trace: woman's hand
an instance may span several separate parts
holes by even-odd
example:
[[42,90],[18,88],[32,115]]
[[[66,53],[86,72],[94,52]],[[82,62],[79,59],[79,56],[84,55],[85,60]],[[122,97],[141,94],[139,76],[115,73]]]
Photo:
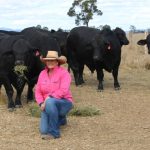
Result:
[[42,103],[40,107],[43,112],[45,109],[45,103],[46,102]]
[[46,102],[46,100],[47,100],[51,97],[47,96],[44,102]]
[[45,101],[42,103],[40,107],[43,112],[45,109],[45,107],[47,99],[49,99],[49,97],[50,96],[46,97]]

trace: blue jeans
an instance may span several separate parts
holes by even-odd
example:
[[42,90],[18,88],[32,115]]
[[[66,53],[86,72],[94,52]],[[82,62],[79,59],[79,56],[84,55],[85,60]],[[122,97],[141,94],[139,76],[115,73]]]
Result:
[[68,101],[69,100],[63,99],[50,98],[46,100],[45,110],[41,112],[41,113],[40,130],[41,134],[50,134],[56,138],[60,137],[60,128],[59,130],[60,125],[63,125],[67,123],[66,117],[67,113],[71,110],[73,105],[72,102]]

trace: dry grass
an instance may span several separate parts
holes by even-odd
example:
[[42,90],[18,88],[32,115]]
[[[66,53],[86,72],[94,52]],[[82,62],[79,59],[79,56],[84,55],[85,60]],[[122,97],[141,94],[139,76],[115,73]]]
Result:
[[[44,141],[40,139],[39,132],[39,118],[32,117],[29,113],[29,108],[34,104],[26,104],[26,88],[23,93],[22,99],[24,107],[11,113],[8,112],[5,104],[0,106],[0,144],[0,150],[19,150],[17,149],[25,150],[29,149],[32,150],[80,150],[150,150],[150,116],[149,118],[150,111],[150,70],[144,69],[145,63],[149,61],[150,57],[144,54],[144,48],[136,45],[124,46],[122,52],[122,61],[119,73],[119,79],[122,89],[119,91],[114,91],[112,75],[105,71],[104,88],[104,92],[97,92],[97,87],[96,72],[92,76],[89,70],[85,69],[84,74],[86,81],[85,85],[82,87],[76,87],[72,81],[71,89],[74,99],[75,105],[82,108],[86,106],[96,108],[101,110],[103,114],[90,117],[84,117],[68,116],[68,125],[61,128],[61,138],[56,140]],[[135,35],[134,44],[143,35]],[[2,88],[3,95],[5,98],[4,90]]]
[[137,45],[137,41],[141,40],[139,39],[144,39],[145,37],[144,33],[135,33],[137,34],[133,34],[132,37],[128,35],[128,40],[129,38],[130,44],[128,46],[124,46],[122,49],[122,60],[121,64],[126,67],[133,68],[144,68],[149,70],[150,66],[150,55],[148,55],[148,51],[146,46],[141,46]]

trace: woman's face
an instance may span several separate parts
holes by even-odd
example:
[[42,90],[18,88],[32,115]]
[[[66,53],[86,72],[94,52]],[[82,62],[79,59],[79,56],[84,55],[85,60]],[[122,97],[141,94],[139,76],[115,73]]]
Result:
[[58,65],[58,61],[56,60],[46,60],[46,65],[49,69],[53,69],[54,67]]

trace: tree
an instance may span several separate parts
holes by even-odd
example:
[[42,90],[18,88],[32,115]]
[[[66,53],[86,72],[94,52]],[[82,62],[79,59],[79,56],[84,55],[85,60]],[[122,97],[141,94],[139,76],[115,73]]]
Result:
[[110,26],[106,24],[107,25],[101,25],[97,28],[101,30],[106,29],[110,29],[111,31],[111,27]]
[[41,25],[37,25],[36,28],[41,29]]
[[72,17],[76,17],[75,22],[76,25],[80,25],[80,22],[83,22],[84,25],[88,26],[90,20],[93,19],[93,15],[95,14],[100,15],[102,15],[102,11],[98,9],[96,5],[97,1],[98,0],[74,0],[74,3],[73,1],[72,6],[67,13],[68,16]]
[[43,31],[44,30],[48,31],[49,30],[48,27],[43,27]]
[[58,29],[57,31],[62,32],[63,32],[63,29],[59,28]]
[[130,32],[135,33],[136,29],[137,28],[133,25],[130,25]]

